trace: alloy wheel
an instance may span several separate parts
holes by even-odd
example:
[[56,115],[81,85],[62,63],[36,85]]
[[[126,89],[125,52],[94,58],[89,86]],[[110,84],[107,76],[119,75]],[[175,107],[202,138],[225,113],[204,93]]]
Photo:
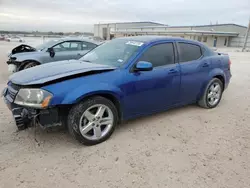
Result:
[[108,134],[112,127],[114,123],[114,116],[110,108],[107,106],[103,104],[97,104],[88,108],[82,115],[80,119],[79,130],[83,137],[89,140],[99,140],[106,136]]
[[214,106],[220,101],[221,93],[222,93],[222,89],[219,83],[215,82],[213,83],[212,83],[208,90],[207,98],[209,105]]

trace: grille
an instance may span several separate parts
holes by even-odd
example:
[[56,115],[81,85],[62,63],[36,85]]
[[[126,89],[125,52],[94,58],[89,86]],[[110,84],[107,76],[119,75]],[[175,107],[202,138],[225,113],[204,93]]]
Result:
[[10,102],[12,103],[14,101],[15,97],[18,92],[20,88],[20,87],[12,83],[9,83],[7,88],[6,99]]
[[19,91],[21,87],[20,85],[17,85],[11,82],[9,82],[8,85],[9,86],[13,88],[15,90]]
[[16,122],[17,126],[22,126],[24,124],[23,119],[20,115],[14,115],[14,118]]

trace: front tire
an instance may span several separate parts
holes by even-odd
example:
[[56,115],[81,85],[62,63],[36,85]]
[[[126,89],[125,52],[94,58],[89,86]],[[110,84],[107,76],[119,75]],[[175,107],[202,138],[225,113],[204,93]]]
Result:
[[222,96],[223,90],[223,83],[217,78],[213,78],[208,84],[205,90],[203,95],[199,101],[198,103],[201,107],[209,109],[210,108],[215,108],[220,102]]
[[24,65],[22,70],[34,67],[38,65],[36,62],[31,62],[33,61],[29,62],[28,62]]
[[113,133],[118,122],[118,113],[116,108],[114,104],[109,100],[105,98],[100,96],[96,96],[88,99],[75,105],[70,111],[68,117],[68,128],[71,135],[77,140],[81,143],[85,145],[95,145],[104,141],[108,139]]

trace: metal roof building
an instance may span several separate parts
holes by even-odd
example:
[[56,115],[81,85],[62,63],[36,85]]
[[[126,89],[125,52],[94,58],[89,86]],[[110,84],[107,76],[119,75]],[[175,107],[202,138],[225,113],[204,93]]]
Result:
[[94,36],[97,36],[108,40],[114,36],[114,31],[121,29],[125,29],[137,27],[149,27],[162,26],[166,26],[166,25],[154,22],[120,22],[118,23],[113,23],[95,24],[94,27]]
[[110,39],[114,37],[132,36],[149,35],[155,35],[174,36],[179,37],[201,41],[209,46],[220,47],[225,46],[229,46],[231,39],[235,37],[242,36],[245,34],[247,27],[231,23],[227,24],[206,25],[186,26],[170,26],[152,22],[128,22],[124,23],[97,24],[95,24],[95,30],[94,34],[105,39]]

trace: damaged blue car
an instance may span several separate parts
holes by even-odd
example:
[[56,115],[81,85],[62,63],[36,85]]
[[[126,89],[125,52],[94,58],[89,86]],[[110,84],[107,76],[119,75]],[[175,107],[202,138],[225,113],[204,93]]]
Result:
[[159,36],[142,36],[138,37],[118,38],[107,42],[90,51],[80,59],[55,62],[35,67],[15,73],[9,78],[9,82],[2,95],[7,105],[12,112],[18,129],[22,130],[31,125],[39,124],[42,128],[66,125],[75,139],[86,145],[93,145],[107,140],[121,121],[160,112],[175,107],[195,103],[204,108],[214,108],[219,104],[223,93],[228,86],[231,76],[229,57],[225,54],[216,53],[201,43],[180,38],[171,38]]

